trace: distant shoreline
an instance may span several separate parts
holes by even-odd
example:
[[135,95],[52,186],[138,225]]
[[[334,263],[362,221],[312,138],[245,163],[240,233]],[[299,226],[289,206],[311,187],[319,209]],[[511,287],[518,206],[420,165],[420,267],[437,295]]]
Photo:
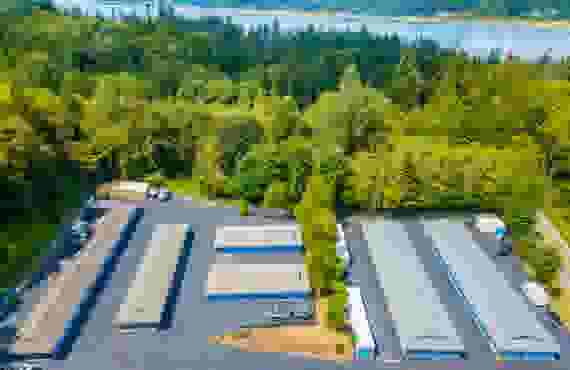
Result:
[[570,28],[570,20],[554,20],[550,21],[537,19],[514,17],[498,17],[484,16],[462,15],[451,15],[449,16],[428,16],[430,17],[415,16],[392,17],[393,21],[398,21],[404,23],[444,23],[452,21],[470,21],[507,24],[505,23],[516,24],[520,24],[538,28]]
[[[342,17],[346,18],[353,22],[365,21],[374,19],[386,22],[418,24],[419,23],[445,23],[457,21],[476,22],[482,22],[502,24],[517,24],[540,28],[552,29],[553,28],[568,28],[570,31],[570,20],[554,20],[550,21],[538,19],[515,17],[503,17],[481,16],[466,14],[459,14],[444,16],[401,16],[397,17],[387,16],[380,16],[360,14],[352,14],[347,12],[323,11],[306,11],[291,9],[266,9],[230,8],[222,8],[229,10],[235,10],[238,16],[306,16],[313,17],[317,16]],[[217,8],[207,8],[188,5],[180,5],[176,8],[198,8],[204,10]]]

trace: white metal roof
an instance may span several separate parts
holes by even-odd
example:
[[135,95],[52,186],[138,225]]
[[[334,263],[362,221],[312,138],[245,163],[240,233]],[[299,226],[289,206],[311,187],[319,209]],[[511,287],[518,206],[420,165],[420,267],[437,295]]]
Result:
[[560,353],[560,346],[555,339],[541,324],[523,297],[510,286],[505,275],[499,271],[491,259],[482,251],[462,223],[441,219],[437,220],[422,221],[424,228],[434,241],[434,251],[446,264],[452,275],[452,281],[471,305],[478,318],[478,323],[482,325],[491,339],[495,350],[499,352],[525,352]]
[[189,225],[179,224],[159,224],[154,231],[142,261],[139,263],[137,272],[127,293],[126,299],[121,306],[114,321],[114,326],[159,325],[163,310],[177,265],[178,259],[183,249]]
[[210,294],[264,293],[300,291],[309,293],[310,287],[303,256],[299,254],[282,255],[234,254],[217,254],[208,274],[206,290]]
[[375,348],[376,345],[370,329],[369,323],[367,318],[366,311],[359,287],[347,287],[349,308],[350,312],[350,322],[358,343],[358,346],[371,348]]
[[363,222],[363,228],[372,260],[376,268],[380,283],[388,300],[388,307],[392,315],[399,337],[403,352],[422,351],[432,351],[461,352],[465,351],[463,342],[451,320],[448,313],[424,268],[402,223],[391,220]]
[[296,224],[275,225],[270,224],[266,225],[251,225],[229,226],[223,226],[216,229],[216,240],[214,244],[216,248],[231,247],[240,247],[285,246],[302,246],[302,240],[300,226]]

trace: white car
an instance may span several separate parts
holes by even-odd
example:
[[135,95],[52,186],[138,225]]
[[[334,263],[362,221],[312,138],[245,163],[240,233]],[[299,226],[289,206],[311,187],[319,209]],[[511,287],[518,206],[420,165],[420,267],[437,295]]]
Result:
[[337,256],[340,257],[345,265],[345,269],[349,267],[351,263],[351,257],[346,241],[343,229],[341,225],[337,223],[337,239],[336,248]]

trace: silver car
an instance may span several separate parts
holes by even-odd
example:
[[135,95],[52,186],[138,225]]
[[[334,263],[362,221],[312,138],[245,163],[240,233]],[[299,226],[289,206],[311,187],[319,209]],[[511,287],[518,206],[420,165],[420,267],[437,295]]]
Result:
[[163,188],[158,191],[157,199],[160,201],[166,201],[170,199],[172,194],[171,193],[171,192],[164,188]]

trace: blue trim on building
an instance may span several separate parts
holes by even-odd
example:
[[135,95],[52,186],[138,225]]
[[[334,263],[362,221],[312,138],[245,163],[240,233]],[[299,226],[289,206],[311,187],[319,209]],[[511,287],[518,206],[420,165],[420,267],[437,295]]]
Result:
[[465,352],[450,352],[428,351],[411,351],[406,353],[406,359],[415,360],[448,360],[461,359],[465,359]]
[[311,293],[310,291],[303,292],[301,291],[292,291],[294,292],[274,293],[247,293],[225,294],[209,294],[207,297],[208,301],[232,301],[243,300],[266,299],[287,299],[298,298],[304,299],[310,297]]
[[560,353],[542,352],[502,352],[500,357],[504,360],[535,360],[544,361],[559,360],[560,358]]
[[225,247],[217,248],[217,252],[222,253],[278,253],[297,253],[305,251],[302,245],[270,245],[272,246],[242,247]]
[[82,324],[88,319],[88,314],[90,310],[95,304],[98,295],[104,287],[115,267],[118,259],[125,249],[143,212],[143,208],[135,208],[130,210],[127,223],[120,226],[119,238],[113,241],[113,245],[110,253],[106,256],[96,277],[93,282],[89,286],[82,288],[80,302],[73,307],[73,312],[70,319],[66,321],[65,325],[64,334],[58,338],[51,352],[52,357],[56,359],[63,359],[68,353],[75,338],[79,336]]

